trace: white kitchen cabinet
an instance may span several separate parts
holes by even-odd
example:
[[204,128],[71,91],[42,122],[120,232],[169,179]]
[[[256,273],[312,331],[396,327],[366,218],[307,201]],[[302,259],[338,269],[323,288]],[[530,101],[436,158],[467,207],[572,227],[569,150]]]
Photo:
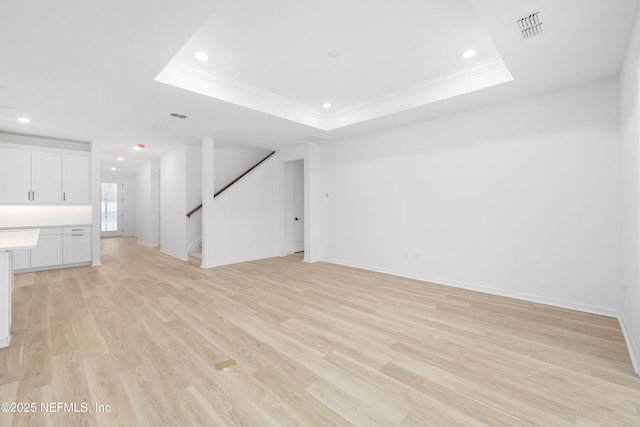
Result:
[[31,201],[36,204],[43,203],[60,203],[62,200],[62,167],[61,154],[57,153],[33,151],[31,154],[31,186],[32,190]]
[[0,203],[66,204],[90,204],[90,156],[86,154],[77,154],[43,151],[34,151],[10,148],[0,146]]
[[47,267],[61,265],[63,261],[62,250],[62,227],[50,227],[40,229],[40,236],[37,247],[31,250],[31,268]]
[[4,347],[8,346],[11,340],[11,336],[12,304],[12,292],[14,285],[14,272],[11,263],[13,251],[23,249],[29,249],[35,247],[38,241],[39,230],[35,229],[16,229],[12,230],[1,230],[0,233],[0,347]]
[[90,157],[86,155],[62,154],[62,181],[63,203],[68,204],[90,204]]
[[91,242],[91,226],[78,226],[76,227],[64,227],[63,234],[63,264],[72,264],[88,262],[92,261]]
[[15,250],[13,254],[13,267],[14,271],[46,270],[50,268],[63,268],[68,265],[90,264],[92,260],[92,247],[91,237],[92,227],[88,225],[81,226],[47,227],[40,228],[40,235],[38,244],[36,248],[23,250]]
[[31,200],[31,151],[4,148],[0,148],[0,202],[17,203],[25,203]]
[[13,269],[18,270],[27,269],[31,267],[31,249],[19,249],[13,251]]
[[35,203],[49,204],[62,202],[62,162],[60,153],[32,151],[7,148],[0,148],[0,203]]

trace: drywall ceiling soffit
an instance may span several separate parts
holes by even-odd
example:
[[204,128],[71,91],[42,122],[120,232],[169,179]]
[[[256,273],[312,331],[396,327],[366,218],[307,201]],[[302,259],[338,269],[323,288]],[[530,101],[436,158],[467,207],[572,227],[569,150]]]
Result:
[[[294,0],[276,0],[266,3],[258,0],[228,0],[222,2],[202,27],[193,35],[156,78],[160,82],[325,131],[336,129],[421,106],[511,81],[512,76],[469,0],[406,0],[402,7],[385,0],[363,0],[346,2],[338,0],[301,2]],[[206,63],[198,61],[194,54],[201,50],[211,57]],[[470,48],[479,53],[473,59],[464,59],[460,55]],[[333,104],[329,111],[321,106],[326,102]]]

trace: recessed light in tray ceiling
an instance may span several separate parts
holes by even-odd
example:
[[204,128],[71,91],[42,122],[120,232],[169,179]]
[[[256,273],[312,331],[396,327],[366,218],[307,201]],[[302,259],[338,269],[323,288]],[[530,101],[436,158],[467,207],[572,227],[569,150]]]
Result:
[[[511,81],[512,77],[475,10],[470,0],[407,0],[403,8],[385,0],[325,0],[321,2],[300,2],[296,0],[225,0],[158,75],[156,81],[323,130],[330,130],[406,110]],[[478,53],[472,63],[461,63],[459,54],[471,44]],[[215,54],[216,61],[201,62],[195,59],[193,51],[206,50]],[[329,96],[334,106],[330,109],[316,100]]]

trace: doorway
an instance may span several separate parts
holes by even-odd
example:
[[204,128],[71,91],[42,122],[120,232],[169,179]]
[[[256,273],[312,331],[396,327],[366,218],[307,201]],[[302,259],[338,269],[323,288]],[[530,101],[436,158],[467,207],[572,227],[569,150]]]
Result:
[[103,181],[101,184],[101,237],[119,236],[123,236],[122,217],[122,197],[121,192],[122,184],[118,182]]
[[299,253],[304,252],[304,199],[304,165],[303,161],[298,161],[293,164],[293,219],[293,253]]
[[284,213],[282,225],[283,225],[283,253],[287,254],[298,253],[303,254],[305,250],[305,166],[303,158],[298,160],[284,162]]

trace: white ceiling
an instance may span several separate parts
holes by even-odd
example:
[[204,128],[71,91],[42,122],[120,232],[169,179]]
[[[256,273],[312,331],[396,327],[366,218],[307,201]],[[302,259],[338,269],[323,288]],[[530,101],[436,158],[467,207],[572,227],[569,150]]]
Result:
[[[512,80],[496,48],[469,0],[404,0],[401,7],[388,0],[346,1],[340,0],[274,0],[267,2],[255,0],[224,1],[155,80],[324,130],[330,130]],[[460,54],[471,48],[478,53],[473,59],[464,59]],[[211,58],[201,63],[195,56],[196,52],[206,52]],[[332,108],[322,108],[325,102],[331,102]]]
[[[400,2],[388,0],[230,0],[131,1],[61,0],[53,2],[25,0],[0,3],[0,131],[86,141],[102,141],[104,167],[116,166],[121,170],[132,171],[144,160],[185,144],[196,144],[202,136],[212,136],[222,145],[236,144],[277,150],[313,137],[328,141],[448,114],[457,111],[618,75],[638,5],[638,0],[404,0]],[[516,32],[515,18],[540,9],[545,34],[524,42]],[[194,59],[195,51],[206,51],[210,57],[205,64]],[[460,56],[465,49],[475,49],[479,55],[467,61]],[[139,142],[147,146],[137,153],[130,148]],[[170,118],[171,112],[187,115],[187,119]],[[16,122],[21,115],[33,120],[28,124]],[[332,102],[332,109],[322,109],[323,102]],[[124,162],[115,161],[117,154],[126,157]]]

